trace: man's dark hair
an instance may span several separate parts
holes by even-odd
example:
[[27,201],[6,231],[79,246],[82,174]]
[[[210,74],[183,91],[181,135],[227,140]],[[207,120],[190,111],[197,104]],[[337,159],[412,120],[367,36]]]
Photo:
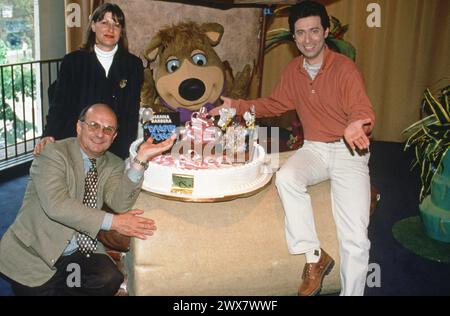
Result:
[[92,30],[92,24],[102,20],[106,13],[110,12],[112,16],[113,20],[121,25],[121,34],[118,43],[118,47],[128,52],[128,42],[126,32],[125,17],[123,12],[118,5],[109,3],[105,3],[100,6],[92,13],[87,30],[86,37],[86,41],[82,47],[85,50],[91,52],[94,50],[95,40],[95,34]]
[[325,7],[321,4],[315,1],[305,0],[291,7],[288,21],[289,23],[290,32],[294,35],[295,33],[295,24],[298,19],[312,16],[316,16],[320,17],[322,27],[325,30],[330,27],[330,19]]

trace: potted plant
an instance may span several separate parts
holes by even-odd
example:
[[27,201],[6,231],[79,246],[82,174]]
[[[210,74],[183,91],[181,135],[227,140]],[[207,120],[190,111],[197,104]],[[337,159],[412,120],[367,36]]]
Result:
[[441,90],[440,97],[434,97],[429,88],[424,91],[424,106],[428,108],[432,114],[415,123],[403,131],[403,133],[409,135],[405,145],[405,150],[412,147],[415,151],[415,158],[413,159],[412,168],[418,166],[421,171],[420,177],[421,185],[419,200],[420,215],[427,235],[434,239],[445,242],[450,242],[450,156],[449,152],[450,146],[450,85]]

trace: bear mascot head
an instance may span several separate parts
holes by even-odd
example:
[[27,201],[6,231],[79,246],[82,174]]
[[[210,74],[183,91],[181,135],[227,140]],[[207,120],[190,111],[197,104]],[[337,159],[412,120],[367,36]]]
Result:
[[213,48],[220,43],[224,30],[223,26],[217,23],[205,23],[200,25],[193,22],[185,22],[160,30],[145,48],[145,58],[150,62],[145,71],[145,78],[141,94],[141,101],[143,106],[150,107],[156,112],[179,112],[181,124],[188,121],[192,113],[203,107],[209,110],[220,103],[220,95],[246,99],[251,78],[251,70],[249,65],[245,66],[243,70],[233,77],[233,73],[227,62],[223,62]]

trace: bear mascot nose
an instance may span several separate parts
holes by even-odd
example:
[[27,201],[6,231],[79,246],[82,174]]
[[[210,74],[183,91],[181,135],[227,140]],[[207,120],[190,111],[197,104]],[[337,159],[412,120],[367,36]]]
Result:
[[205,87],[204,83],[200,80],[195,78],[185,79],[180,85],[179,88],[179,95],[183,98],[190,101],[194,101],[199,99],[204,93],[205,91]]

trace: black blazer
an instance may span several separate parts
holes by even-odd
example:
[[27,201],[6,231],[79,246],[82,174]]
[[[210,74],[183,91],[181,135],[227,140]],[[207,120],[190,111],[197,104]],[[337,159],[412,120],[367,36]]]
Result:
[[105,103],[111,106],[118,117],[119,130],[116,138],[109,150],[123,159],[128,157],[130,144],[136,139],[138,125],[140,101],[140,91],[143,80],[143,68],[142,61],[134,55],[119,48],[115,55],[107,78],[104,69],[98,60],[95,53],[80,50],[67,54],[63,59],[53,95],[49,97],[50,104],[46,127],[42,136],[53,136],[56,140],[76,136],[76,122],[81,111],[84,107],[96,103]]

